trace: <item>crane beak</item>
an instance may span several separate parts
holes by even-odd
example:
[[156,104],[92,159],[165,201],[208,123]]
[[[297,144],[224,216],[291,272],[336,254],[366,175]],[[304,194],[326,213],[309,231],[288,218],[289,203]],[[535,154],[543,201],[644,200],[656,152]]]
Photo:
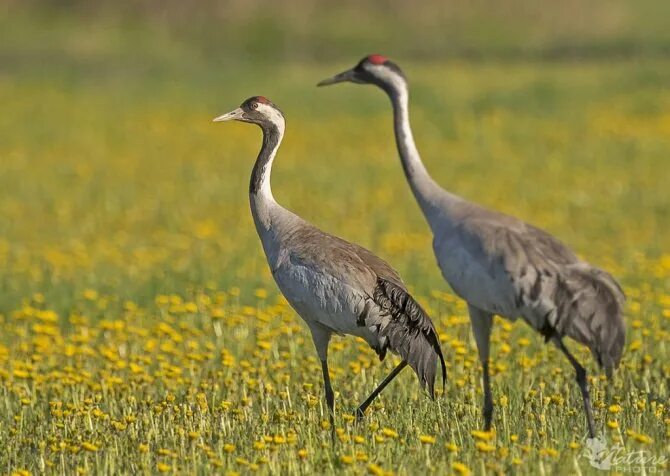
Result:
[[244,112],[241,107],[213,119],[213,122],[220,122],[234,120],[243,120],[243,116]]
[[325,86],[343,82],[353,82],[357,83],[361,81],[359,81],[354,70],[350,69],[350,70],[345,71],[334,76],[330,78],[320,81],[317,85],[317,87]]

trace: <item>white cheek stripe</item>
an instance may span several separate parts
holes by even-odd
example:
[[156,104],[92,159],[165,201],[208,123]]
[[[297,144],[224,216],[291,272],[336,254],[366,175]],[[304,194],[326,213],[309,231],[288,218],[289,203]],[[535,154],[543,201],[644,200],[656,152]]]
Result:
[[269,105],[262,103],[258,103],[258,108],[257,110],[270,120],[279,130],[280,134],[284,134],[285,122],[284,117],[274,108]]

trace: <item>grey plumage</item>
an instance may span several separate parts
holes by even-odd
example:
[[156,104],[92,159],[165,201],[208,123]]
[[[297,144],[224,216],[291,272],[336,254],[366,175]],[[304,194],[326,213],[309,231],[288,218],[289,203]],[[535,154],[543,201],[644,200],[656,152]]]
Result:
[[561,339],[567,336],[589,347],[599,365],[610,375],[620,362],[625,340],[625,326],[623,318],[624,294],[617,282],[606,272],[580,260],[561,242],[547,233],[516,218],[484,208],[442,189],[428,174],[414,142],[409,119],[407,82],[404,75],[398,66],[379,55],[372,55],[365,58],[353,68],[318,84],[327,85],[346,81],[376,85],[387,93],[392,103],[396,144],[407,181],[433,232],[433,249],[443,276],[455,292],[467,302],[473,331],[483,369],[485,429],[490,428],[493,409],[488,370],[490,335],[493,315],[497,314],[512,321],[521,317],[532,327],[557,345],[574,367],[583,399],[591,436],[595,435],[593,418],[584,369],[568,351]]
[[[622,318],[625,298],[622,290],[613,278],[606,272],[579,260],[564,244],[544,231],[510,216],[488,210],[473,204],[464,204],[463,212],[447,239],[437,240],[436,253],[446,254],[443,248],[458,240],[458,248],[466,253],[468,262],[482,267],[485,272],[481,285],[488,294],[485,299],[474,295],[473,290],[457,289],[464,280],[445,272],[458,294],[468,296],[468,301],[485,311],[513,318],[521,316],[538,331],[570,337],[591,348],[598,362],[609,373],[620,361],[624,340],[625,329]],[[495,287],[497,291],[486,289],[486,283]]]
[[[622,317],[625,298],[622,289],[608,273],[580,260],[561,242],[542,230],[509,216],[491,211],[469,203],[464,208],[466,212],[457,222],[446,245],[439,244],[436,252],[445,255],[443,248],[458,240],[460,249],[466,251],[468,262],[482,267],[486,272],[481,284],[488,294],[485,299],[466,289],[457,289],[463,281],[449,272],[445,274],[457,293],[482,310],[502,315],[511,319],[520,316],[548,339],[554,335],[559,337],[568,336],[589,347],[597,361],[609,375],[619,363],[625,339],[625,328]],[[486,289],[487,285],[496,289]]]
[[358,408],[357,415],[361,416],[370,403],[393,378],[408,364],[414,369],[422,385],[433,397],[437,360],[442,366],[442,376],[446,379],[446,369],[437,334],[429,317],[410,295],[397,272],[384,261],[366,249],[324,232],[279,205],[272,196],[270,181],[272,163],[282,139],[285,125],[283,114],[266,98],[254,97],[244,102],[240,108],[216,120],[238,120],[258,124],[263,132],[262,146],[253,169],[250,185],[250,201],[253,218],[273,276],[279,288],[290,304],[309,326],[316,350],[322,363],[326,399],[333,424],[334,393],[331,386],[327,362],[328,344],[333,333],[354,335],[363,338],[383,360],[388,349],[397,354],[404,360],[396,368]]
[[[292,220],[292,227],[282,232],[282,246],[285,250],[284,257],[272,271],[278,285],[289,301],[310,325],[326,333],[353,334],[364,338],[383,360],[388,349],[399,355],[415,370],[422,385],[433,395],[437,359],[441,362],[443,377],[446,370],[437,334],[429,317],[408,292],[397,272],[384,261],[366,249],[324,232],[300,219]],[[354,320],[341,314],[355,316]],[[299,290],[295,289],[296,283],[300,283]]]

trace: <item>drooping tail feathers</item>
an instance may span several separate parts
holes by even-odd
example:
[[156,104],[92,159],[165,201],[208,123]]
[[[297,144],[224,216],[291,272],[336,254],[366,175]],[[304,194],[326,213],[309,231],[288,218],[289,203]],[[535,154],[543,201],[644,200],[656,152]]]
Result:
[[371,319],[366,319],[366,324],[377,327],[380,340],[382,344],[401,356],[415,371],[423,388],[427,389],[430,396],[434,399],[434,388],[437,366],[437,359],[439,359],[442,371],[443,387],[446,383],[446,366],[436,330],[429,316],[404,288],[382,278],[378,278],[372,298],[380,309],[380,313]]
[[563,266],[563,298],[559,304],[561,326],[564,334],[588,346],[601,367],[605,370],[607,376],[611,377],[613,370],[617,368],[621,359],[625,342],[625,324],[623,316],[623,309],[625,302],[624,292],[614,278],[606,272],[586,263],[578,263]]

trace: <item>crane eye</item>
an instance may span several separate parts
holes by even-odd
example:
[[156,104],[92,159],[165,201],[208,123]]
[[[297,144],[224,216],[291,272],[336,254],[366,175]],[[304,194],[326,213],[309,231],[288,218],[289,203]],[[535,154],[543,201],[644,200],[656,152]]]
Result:
[[253,109],[257,109],[258,107],[258,103],[254,103],[256,102],[253,103],[249,106]]

